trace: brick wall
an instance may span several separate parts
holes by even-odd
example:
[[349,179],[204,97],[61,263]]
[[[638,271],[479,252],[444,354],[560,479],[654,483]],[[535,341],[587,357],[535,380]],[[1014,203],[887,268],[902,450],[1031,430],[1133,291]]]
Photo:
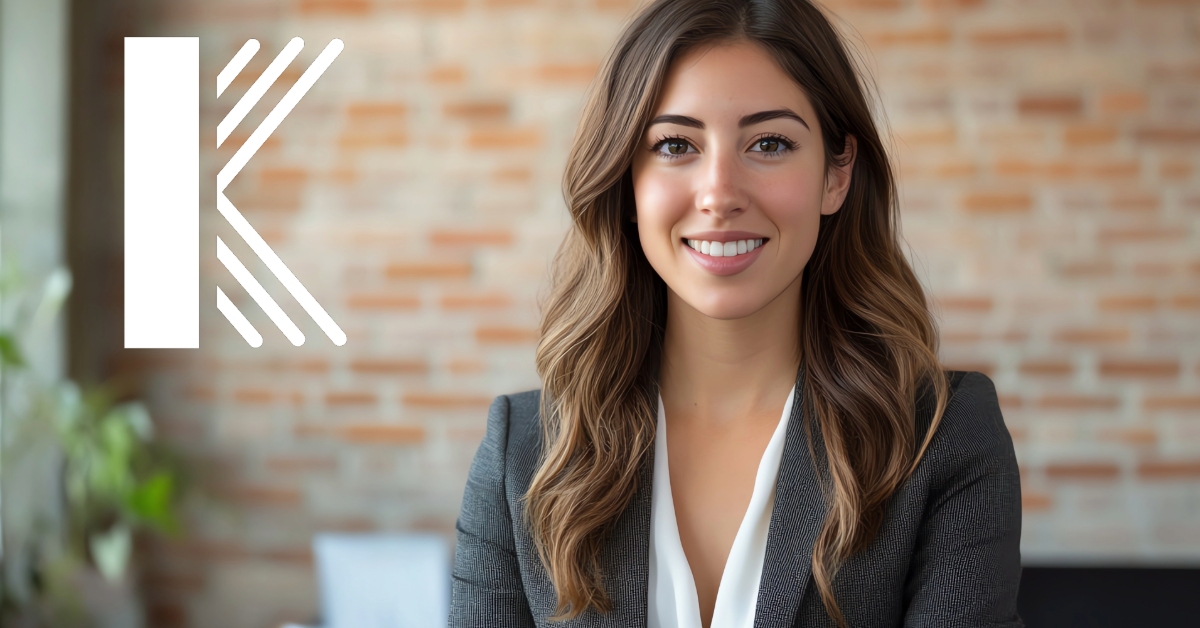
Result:
[[[534,387],[535,299],[566,221],[558,184],[584,91],[631,6],[622,0],[296,0],[130,2],[108,24],[106,55],[120,60],[111,38],[127,34],[201,36],[205,136],[292,35],[304,37],[307,48],[221,150],[204,149],[202,172],[207,182],[331,37],[345,40],[343,53],[231,186],[229,196],[350,336],[344,348],[334,346],[213,209],[211,185],[204,185],[203,252],[220,234],[309,338],[293,348],[209,253],[203,259],[202,350],[187,352],[113,352],[119,369],[141,369],[160,426],[189,456],[217,499],[195,517],[187,537],[154,546],[146,580],[155,626],[261,627],[316,613],[308,540],[318,530],[435,530],[452,538],[463,483],[493,395]],[[904,232],[920,274],[936,297],[947,364],[985,372],[995,380],[1023,468],[1026,561],[1200,561],[1200,13],[1195,2],[1112,0],[845,0],[831,4],[875,71],[902,174]],[[266,338],[263,347],[251,350],[210,303],[215,284],[221,286]],[[264,48],[218,103],[211,87],[221,66],[251,36]]]

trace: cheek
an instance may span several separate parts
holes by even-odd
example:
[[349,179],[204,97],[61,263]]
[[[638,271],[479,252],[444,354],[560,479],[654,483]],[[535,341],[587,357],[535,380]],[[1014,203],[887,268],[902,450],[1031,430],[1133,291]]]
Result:
[[682,177],[674,177],[651,171],[635,176],[633,184],[639,235],[644,249],[652,261],[656,253],[672,250],[672,228],[685,217],[690,205],[688,181]]

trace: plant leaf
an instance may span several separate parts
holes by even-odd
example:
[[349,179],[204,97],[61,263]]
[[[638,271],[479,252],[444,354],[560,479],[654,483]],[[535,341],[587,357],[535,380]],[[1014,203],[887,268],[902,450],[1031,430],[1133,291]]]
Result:
[[9,332],[2,332],[0,335],[0,362],[6,366],[23,367],[25,362],[14,337]]

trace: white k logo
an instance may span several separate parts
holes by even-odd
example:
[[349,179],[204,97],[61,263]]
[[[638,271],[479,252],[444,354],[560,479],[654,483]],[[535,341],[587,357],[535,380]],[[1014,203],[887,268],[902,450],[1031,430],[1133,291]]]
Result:
[[[199,192],[197,187],[199,110],[199,39],[194,37],[125,38],[125,348],[198,348],[199,324]],[[217,175],[217,209],[335,345],[344,346],[348,337],[224,194],[227,187],[345,47],[336,38],[329,43]],[[304,47],[302,39],[293,38],[217,126],[217,147],[221,146]],[[221,239],[217,237],[217,257],[295,347],[304,343],[305,336]],[[217,308],[252,347],[262,346],[263,337],[218,286]],[[217,76],[218,98],[258,51],[260,42],[250,39]]]

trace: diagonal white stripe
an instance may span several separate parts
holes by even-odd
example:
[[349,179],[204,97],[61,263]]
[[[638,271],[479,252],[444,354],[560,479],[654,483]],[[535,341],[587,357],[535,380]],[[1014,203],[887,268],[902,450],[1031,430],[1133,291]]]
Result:
[[343,42],[339,39],[333,39],[320,54],[247,140],[217,175],[217,191],[221,193],[289,113],[344,48]]
[[295,36],[284,48],[225,117],[217,126],[217,146],[219,147],[272,85],[303,48],[303,40]]
[[305,339],[301,332],[254,277],[229,249],[218,236],[217,240],[218,258],[278,327],[296,347],[303,344]]
[[218,192],[217,199],[218,209],[239,234],[326,334],[338,346],[344,345],[348,339],[346,335],[255,230],[222,192]]
[[235,328],[251,346],[256,348],[262,345],[263,340],[261,336],[253,326],[228,298],[219,286],[217,289],[217,302],[218,308]]
[[234,78],[240,73],[261,47],[259,43],[256,39],[249,39],[217,76],[217,96],[220,97],[225,90],[231,83]]

